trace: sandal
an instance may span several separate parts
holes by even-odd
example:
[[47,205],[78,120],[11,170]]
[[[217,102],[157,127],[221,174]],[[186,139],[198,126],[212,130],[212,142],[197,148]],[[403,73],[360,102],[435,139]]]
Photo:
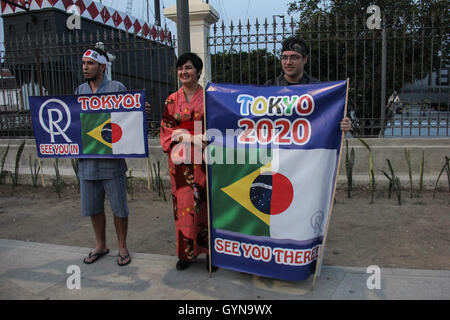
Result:
[[[131,264],[131,258],[129,254],[125,255],[127,256],[121,256],[119,253],[119,258],[117,264],[120,266],[125,266],[129,264],[130,262]],[[128,258],[130,259],[126,262],[124,263],[120,263],[123,261]]]
[[[84,258],[83,261],[86,264],[91,264],[95,262],[99,259],[105,255],[107,255],[109,253],[109,249],[108,248],[105,252],[101,253],[94,253],[94,251],[90,252],[88,256],[89,257]],[[89,262],[85,260],[87,259],[91,259],[91,261]]]
[[190,262],[189,261],[179,260],[176,265],[176,269],[179,271],[181,271],[189,267],[190,266]]

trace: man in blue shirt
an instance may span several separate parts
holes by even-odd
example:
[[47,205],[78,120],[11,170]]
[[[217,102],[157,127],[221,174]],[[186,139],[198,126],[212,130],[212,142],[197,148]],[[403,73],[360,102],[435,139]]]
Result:
[[[96,238],[96,247],[83,261],[87,264],[93,263],[110,252],[106,244],[106,220],[104,206],[105,193],[107,194],[114,216],[114,222],[119,244],[119,253],[118,266],[124,266],[132,262],[126,244],[129,213],[126,192],[126,175],[127,167],[125,159],[79,159],[78,168],[78,174],[80,181],[80,188],[82,212],[82,216],[90,216]],[[83,74],[87,82],[82,84],[76,89],[75,94],[84,94],[126,91],[126,87],[120,82],[108,80],[105,75],[105,71],[109,63],[107,53],[97,48],[90,48],[83,54],[82,65]]]

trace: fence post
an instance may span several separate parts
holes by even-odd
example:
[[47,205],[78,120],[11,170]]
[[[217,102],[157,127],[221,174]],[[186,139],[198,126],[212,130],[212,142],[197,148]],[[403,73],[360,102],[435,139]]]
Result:
[[177,0],[175,5],[168,8],[164,9],[164,13],[167,18],[175,22],[177,27],[178,56],[186,52],[191,51],[190,47],[189,20],[189,16],[188,12],[190,5],[187,0]]
[[39,48],[36,48],[36,55],[37,73],[37,81],[39,85],[39,95],[42,96],[43,96],[43,91],[41,77],[41,65]]
[[387,53],[386,32],[386,24],[385,17],[383,17],[382,34],[382,57],[381,90],[381,105],[380,136],[384,138],[385,124],[385,115],[386,109],[385,111],[386,103],[386,70],[387,56],[386,58]]
[[180,55],[186,52],[191,51],[190,45],[189,18],[189,7],[188,0],[177,0],[176,4],[177,12],[177,27],[178,47],[178,51]]

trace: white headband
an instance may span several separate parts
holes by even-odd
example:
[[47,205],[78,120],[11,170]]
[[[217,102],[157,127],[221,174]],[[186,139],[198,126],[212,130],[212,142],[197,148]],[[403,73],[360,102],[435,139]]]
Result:
[[108,67],[109,63],[106,58],[106,57],[94,50],[90,49],[84,53],[83,58],[90,58],[97,62],[101,64],[106,64]]

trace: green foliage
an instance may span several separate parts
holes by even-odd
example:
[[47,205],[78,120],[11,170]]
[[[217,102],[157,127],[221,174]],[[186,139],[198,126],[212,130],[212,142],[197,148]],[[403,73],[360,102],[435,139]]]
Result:
[[15,162],[15,168],[14,175],[11,175],[12,181],[13,181],[13,185],[16,186],[18,185],[19,175],[20,160],[25,144],[25,140],[23,140],[17,151]]
[[445,170],[447,174],[449,189],[449,194],[450,192],[450,158],[446,156],[445,155],[445,160],[444,165],[441,170],[436,181],[435,186],[433,192],[433,200],[435,197],[435,193],[437,189],[438,183],[441,176],[444,171]]
[[386,29],[387,48],[386,75],[386,100],[394,90],[399,91],[405,83],[419,79],[449,63],[450,42],[446,40],[448,36],[448,31],[450,6],[448,1],[424,0],[420,1],[408,0],[339,0],[335,1],[319,0],[296,0],[289,4],[288,13],[299,13],[301,20],[296,31],[296,35],[305,39],[310,47],[309,61],[306,69],[315,77],[323,81],[333,81],[350,77],[349,109],[354,111],[363,129],[356,128],[359,135],[377,135],[379,130],[371,128],[381,126],[378,119],[381,115],[381,74],[382,70],[381,59],[381,30],[369,30],[366,26],[366,21],[371,15],[365,12],[369,6],[374,4],[379,6],[382,14],[382,24]]
[[337,0],[333,1],[325,0],[298,0],[290,2],[288,8],[288,13],[299,12],[307,19],[315,15],[320,14],[338,13],[342,14],[357,13],[365,16],[366,10],[369,6],[374,4],[377,5],[385,11],[388,16],[400,15],[404,13],[412,14],[414,13],[424,18],[428,17],[432,12],[439,13],[449,7],[444,1],[428,0],[414,1],[416,0],[350,0]]
[[388,197],[391,198],[392,189],[396,192],[399,205],[403,204],[402,203],[401,192],[401,186],[400,179],[396,176],[390,161],[389,159],[386,159],[388,166],[390,170],[391,176],[390,176],[383,170],[380,171],[388,178],[389,182],[389,192]]
[[0,184],[3,184],[4,180],[4,178],[10,174],[10,171],[6,171],[4,170],[4,166],[7,154],[8,154],[9,149],[10,145],[8,143],[7,147],[2,154],[1,161],[0,179]]
[[71,158],[71,162],[72,166],[73,169],[77,180],[78,192],[80,191],[79,188],[80,184],[80,180],[78,176],[78,159],[76,158]]
[[53,186],[58,196],[58,199],[61,200],[61,192],[63,187],[63,183],[60,175],[59,168],[59,163],[58,158],[55,158],[54,163],[55,174],[55,178],[53,179],[52,180]]
[[164,201],[167,202],[167,200],[164,189],[163,182],[160,175],[160,163],[159,161],[157,162],[158,168],[158,177],[159,183],[158,185],[159,191],[163,196]]
[[410,196],[412,199],[413,195],[413,189],[412,174],[411,159],[410,152],[411,151],[406,148],[404,150],[406,162],[407,162],[409,178],[410,182]]
[[278,57],[278,55],[270,52],[266,49],[250,50],[250,54],[246,52],[237,52],[234,50],[230,50],[230,52],[222,52],[211,55],[211,65],[213,72],[213,82],[228,83],[255,84],[263,84],[268,80],[273,78],[281,72],[281,63]]
[[37,187],[38,185],[38,176],[41,168],[40,167],[38,164],[38,159],[34,159],[34,166],[32,163],[31,155],[30,153],[29,160],[30,170],[32,181],[33,187]]
[[423,189],[423,181],[424,167],[425,159],[424,154],[424,150],[422,150],[422,156],[420,165],[419,182],[419,189],[418,191],[419,195],[422,193]]
[[361,138],[358,138],[361,143],[368,149],[369,153],[369,167],[368,171],[369,175],[369,180],[370,200],[370,204],[373,204],[374,200],[375,186],[375,181],[374,166],[374,162],[372,150],[366,141]]
[[157,164],[157,168],[155,163],[153,163],[154,177],[156,178],[152,179],[152,190],[154,190],[154,191],[158,190],[158,196],[160,199],[162,194],[163,198],[163,199],[166,203],[167,199],[165,194],[163,182],[160,176],[160,163],[158,160]]
[[348,141],[346,138],[346,154],[345,163],[347,179],[347,193],[349,200],[351,197],[351,193],[353,189],[353,178],[352,180],[353,173],[353,169],[355,161],[355,154],[353,146],[350,153],[350,156],[348,152]]

